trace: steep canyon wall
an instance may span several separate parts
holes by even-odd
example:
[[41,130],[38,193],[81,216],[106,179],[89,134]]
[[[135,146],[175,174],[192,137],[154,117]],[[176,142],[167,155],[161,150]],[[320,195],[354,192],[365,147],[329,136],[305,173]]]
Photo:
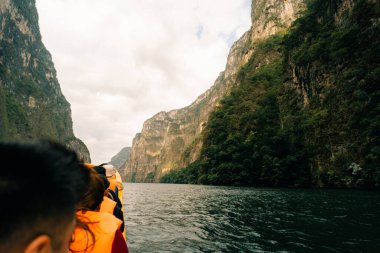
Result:
[[[144,123],[142,131],[136,135],[133,141],[131,153],[129,158],[122,168],[128,181],[139,182],[157,182],[167,172],[187,166],[199,157],[202,146],[202,131],[207,123],[209,116],[218,106],[221,99],[230,92],[231,88],[238,85],[237,75],[240,70],[248,61],[256,49],[258,43],[272,35],[287,30],[292,22],[297,18],[305,7],[304,0],[253,0],[252,5],[252,27],[237,41],[233,45],[230,51],[225,69],[216,80],[213,86],[188,107],[168,112],[160,112]],[[264,65],[270,63],[264,56],[259,65]]]
[[78,152],[85,161],[90,161],[90,155],[88,149],[82,141],[75,137],[73,132],[70,105],[61,92],[51,55],[42,43],[38,22],[38,15],[34,0],[0,0],[0,141],[30,141],[42,138],[55,140],[65,144]]

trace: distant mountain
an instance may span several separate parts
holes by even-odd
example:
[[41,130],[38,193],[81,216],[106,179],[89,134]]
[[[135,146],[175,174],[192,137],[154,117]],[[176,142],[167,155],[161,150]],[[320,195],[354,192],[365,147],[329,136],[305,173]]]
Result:
[[46,138],[58,141],[77,151],[84,161],[90,162],[90,155],[88,149],[82,141],[75,137],[73,131],[70,105],[61,92],[51,55],[42,43],[38,22],[38,15],[34,0],[0,0],[0,141],[31,141],[35,139]]
[[129,158],[131,150],[131,147],[124,147],[119,153],[112,157],[110,162],[108,163],[111,164],[116,168],[120,168]]

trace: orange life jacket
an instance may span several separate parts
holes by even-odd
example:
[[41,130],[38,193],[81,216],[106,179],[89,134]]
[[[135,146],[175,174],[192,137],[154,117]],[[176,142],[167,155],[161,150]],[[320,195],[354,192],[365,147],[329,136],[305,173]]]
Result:
[[122,222],[111,214],[107,213],[88,211],[84,212],[80,211],[77,214],[78,219],[87,224],[89,228],[95,236],[95,244],[90,233],[82,228],[76,228],[73,235],[73,241],[70,246],[70,252],[87,253],[111,253],[116,231],[121,227]]
[[117,203],[109,198],[104,196],[103,199],[103,200],[100,206],[100,212],[103,212],[113,214],[115,208],[117,204]]
[[107,188],[110,189],[115,192],[116,192],[116,182],[117,182],[115,178],[110,177],[108,178],[107,178],[110,183],[110,186]]

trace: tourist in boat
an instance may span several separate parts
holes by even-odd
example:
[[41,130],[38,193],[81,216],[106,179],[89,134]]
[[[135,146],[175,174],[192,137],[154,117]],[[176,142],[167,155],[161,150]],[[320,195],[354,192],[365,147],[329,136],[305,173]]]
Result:
[[113,214],[114,216],[122,221],[122,224],[119,231],[124,232],[124,217],[122,209],[122,205],[120,200],[116,194],[108,187],[110,187],[110,183],[106,176],[106,170],[103,166],[104,164],[98,165],[98,166],[90,164],[85,164],[87,168],[91,169],[97,172],[103,180],[106,190],[100,208],[100,212],[107,212]]
[[118,206],[117,202],[109,198],[109,192],[108,188],[110,184],[108,180],[105,176],[100,174],[99,176],[102,178],[105,188],[106,189],[104,195],[103,200],[100,206],[100,212],[106,212],[114,215],[114,216],[122,221],[122,224],[119,231],[124,232],[124,217],[122,209]]
[[110,189],[116,193],[117,196],[118,190],[123,190],[123,186],[116,178],[116,170],[113,165],[105,163],[104,163],[100,165],[100,166],[104,167],[106,172],[106,176],[110,182],[110,186],[109,189]]
[[[107,182],[108,188],[107,196],[112,200],[116,202],[118,207],[121,209],[122,209],[122,205],[120,200],[116,193],[115,194],[115,189],[120,190],[118,189],[123,190],[120,186],[119,187],[115,187],[116,185],[122,185],[122,183],[118,182],[116,179],[116,175],[114,178],[115,180],[111,179],[111,176],[109,175],[115,175],[116,173],[116,171],[112,171],[111,173],[109,170],[108,174],[109,176],[107,179],[109,183],[109,185]],[[88,168],[91,169],[95,170],[99,175],[106,177],[106,170],[103,166],[108,164],[104,163],[100,165],[97,165],[85,163],[84,165]],[[113,180],[112,181],[112,190],[111,188],[111,184],[109,179]]]
[[[109,178],[108,176],[107,178],[106,175],[106,170],[103,166],[108,164],[101,164],[101,165],[93,167],[93,168],[96,172],[102,176],[106,177],[107,180],[109,182],[105,182],[106,185],[107,183],[107,192],[106,196],[117,203],[117,205],[121,210],[122,206],[121,201],[115,192],[116,187],[117,189],[118,190],[123,190],[123,189],[117,186],[115,185],[117,184],[115,183],[123,185],[117,181],[115,176],[115,180],[112,179],[110,175],[115,175],[116,172],[117,171],[111,171],[113,172],[108,171]],[[111,189],[111,184],[109,179],[111,179],[113,183],[113,186],[112,184],[113,189]]]
[[1,202],[0,213],[0,253],[41,253],[66,253],[75,225],[75,208],[81,195],[82,195],[89,180],[89,171],[81,165],[75,152],[71,151],[60,145],[52,142],[43,141],[35,144],[12,144],[0,143],[0,158],[1,162],[0,175],[0,198]]
[[99,212],[102,201],[104,196],[105,188],[102,178],[93,170],[90,170],[90,182],[86,191],[77,207],[77,226],[73,235],[73,240],[70,246],[70,252],[85,253],[123,253],[128,252],[126,243],[120,229],[122,222],[113,215],[109,213]]

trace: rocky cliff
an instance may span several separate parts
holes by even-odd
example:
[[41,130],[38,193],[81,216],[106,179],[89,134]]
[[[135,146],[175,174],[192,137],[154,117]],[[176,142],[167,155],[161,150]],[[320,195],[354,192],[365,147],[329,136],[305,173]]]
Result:
[[38,15],[35,5],[35,0],[0,0],[0,141],[28,141],[40,138],[49,138],[65,144],[78,152],[85,161],[90,161],[89,151],[83,142],[75,137],[73,133],[70,105],[62,94],[57,78],[51,55],[42,43],[38,22]]
[[203,133],[203,145],[200,157],[186,168],[172,171],[161,178],[161,182],[283,187],[336,187],[380,189],[380,94],[379,90],[380,76],[380,1],[364,0],[314,0],[308,1],[307,8],[286,33],[279,33],[261,41],[256,47],[247,64],[239,70],[238,79],[239,85],[232,88],[230,93],[221,100],[220,106],[211,113]]
[[380,82],[380,1],[364,0],[335,0],[333,1],[317,1],[309,6],[307,14],[293,27],[285,42],[285,62],[287,80],[283,83],[287,90],[294,93],[299,108],[299,113],[307,113],[309,122],[313,122],[305,134],[305,146],[311,146],[309,166],[315,185],[321,187],[337,187],[380,188],[380,134],[378,130],[380,125],[380,104],[378,83]]
[[[129,158],[131,150],[131,147],[124,147],[119,153],[112,157],[110,162],[108,163],[111,164],[116,168],[118,168],[122,167]],[[122,174],[120,175],[124,175],[124,171],[120,170],[118,171]]]
[[[304,0],[253,0],[252,5],[252,26],[231,48],[227,61],[226,68],[216,80],[213,86],[188,107],[168,112],[161,112],[145,122],[141,133],[137,134],[133,141],[131,154],[124,167],[126,174],[127,180],[137,182],[158,182],[162,176],[172,170],[184,167],[198,158],[203,144],[202,139],[202,132],[210,115],[218,105],[222,97],[229,93],[232,87],[239,85],[237,75],[240,70],[248,61],[256,49],[258,43],[272,35],[286,30],[304,8]],[[265,57],[258,65],[264,65],[268,63]]]

